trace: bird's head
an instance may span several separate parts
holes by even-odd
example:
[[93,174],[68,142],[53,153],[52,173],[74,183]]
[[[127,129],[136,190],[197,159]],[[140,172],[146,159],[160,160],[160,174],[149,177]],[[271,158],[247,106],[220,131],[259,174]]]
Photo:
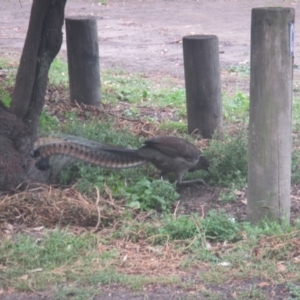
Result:
[[189,172],[193,172],[197,170],[203,169],[204,170],[209,171],[210,164],[209,159],[205,156],[200,156],[196,165],[188,170]]

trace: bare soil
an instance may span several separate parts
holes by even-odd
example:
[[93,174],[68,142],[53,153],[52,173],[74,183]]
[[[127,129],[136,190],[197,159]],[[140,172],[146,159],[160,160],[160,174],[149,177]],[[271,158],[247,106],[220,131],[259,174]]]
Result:
[[[296,16],[300,11],[300,5],[298,1],[262,0],[243,1],[229,0],[127,0],[122,1],[116,0],[107,0],[107,5],[101,5],[101,1],[93,0],[69,0],[66,5],[66,17],[80,15],[97,17],[100,55],[100,63],[102,68],[121,68],[130,71],[158,75],[168,75],[177,77],[183,80],[182,37],[187,35],[198,34],[210,34],[217,35],[219,40],[221,69],[231,66],[250,60],[250,39],[251,9],[256,7],[271,6],[287,6],[296,8]],[[0,42],[1,52],[20,52],[23,46],[30,14],[31,0],[2,0],[1,4],[0,21]],[[296,33],[295,42],[295,64],[299,64],[300,51],[297,51],[299,40]],[[65,42],[61,51],[62,55],[66,55],[66,47]],[[299,23],[295,22],[295,31],[297,34]]]
[[[182,45],[181,41],[183,36],[194,34],[213,34],[219,36],[220,60],[222,72],[222,84],[227,89],[248,91],[248,82],[239,77],[231,76],[224,71],[230,66],[249,62],[250,58],[250,39],[251,9],[255,7],[270,6],[287,6],[296,8],[296,18],[300,13],[300,1],[258,0],[250,1],[218,0],[107,0],[107,5],[101,5],[101,1],[91,0],[68,0],[66,7],[66,17],[80,15],[91,16],[97,18],[98,24],[99,47],[101,69],[117,68],[136,73],[143,73],[152,78],[169,77],[176,78],[179,84],[184,85]],[[26,35],[32,0],[2,0],[0,15],[0,52],[2,57],[20,56]],[[219,200],[219,190],[215,188],[206,188],[202,186],[192,186],[180,190],[182,205],[179,209],[184,212],[197,212],[204,215],[209,209],[222,207],[239,219],[245,219],[246,215],[245,195],[241,194],[236,202],[224,205]],[[115,286],[110,286],[101,290],[102,294],[93,299],[205,299],[202,293],[198,293],[196,288],[193,292],[173,287],[150,286],[142,292],[134,293]],[[223,299],[234,299],[234,292],[256,286],[260,282],[245,281],[219,286],[213,286],[205,285],[207,289],[223,295]],[[0,294],[0,298],[8,300],[19,299],[54,299],[54,291],[46,291],[41,293],[29,294],[18,293],[6,294]],[[267,299],[287,299],[289,292],[285,285],[261,287]],[[298,218],[300,212],[299,193],[298,187],[294,186],[292,193],[292,219]],[[300,23],[296,21],[295,28],[295,65],[300,64],[299,38],[297,34]],[[60,55],[66,59],[66,46],[64,41]],[[299,71],[295,68],[295,80],[299,80]],[[199,283],[191,273],[196,287]]]

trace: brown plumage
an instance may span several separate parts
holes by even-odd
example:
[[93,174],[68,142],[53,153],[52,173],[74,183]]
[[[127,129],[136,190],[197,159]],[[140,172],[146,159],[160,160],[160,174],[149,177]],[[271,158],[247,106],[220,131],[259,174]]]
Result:
[[196,146],[185,140],[180,138],[168,136],[162,136],[146,140],[141,148],[137,149],[130,149],[122,147],[118,147],[92,141],[75,137],[55,138],[41,138],[36,141],[32,152],[32,156],[38,158],[35,166],[39,169],[46,169],[50,167],[49,162],[49,158],[54,155],[65,155],[97,166],[109,168],[129,168],[139,166],[151,161],[154,166],[161,171],[161,177],[169,173],[175,173],[178,184],[192,183],[197,182],[205,183],[202,179],[185,181],[182,180],[183,175],[188,171],[193,171],[201,169],[209,170],[209,162],[207,158],[201,155],[199,150]]

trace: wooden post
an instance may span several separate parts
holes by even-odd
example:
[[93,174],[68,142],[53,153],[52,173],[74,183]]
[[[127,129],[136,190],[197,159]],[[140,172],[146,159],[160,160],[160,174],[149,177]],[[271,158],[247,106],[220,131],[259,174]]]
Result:
[[291,146],[292,100],[293,58],[293,28],[295,11],[291,8],[279,8],[256,8],[252,10],[251,39],[251,64],[250,87],[250,106],[248,166],[248,201],[247,214],[249,221],[254,223],[261,220],[265,217],[272,220],[280,221],[284,219],[290,221],[290,195],[291,173]]
[[69,74],[70,94],[70,99],[72,103],[77,102],[96,106],[101,104],[101,90],[100,78],[99,55],[98,45],[97,22],[95,18],[79,17],[72,17],[70,18],[66,18],[66,27],[67,49]]
[[217,36],[211,35],[194,35],[183,37],[183,47],[184,65],[186,92],[187,113],[188,123],[188,132],[191,133],[198,129],[204,138],[211,138],[216,131],[222,131],[222,113],[221,90],[220,68],[219,61],[219,49]]

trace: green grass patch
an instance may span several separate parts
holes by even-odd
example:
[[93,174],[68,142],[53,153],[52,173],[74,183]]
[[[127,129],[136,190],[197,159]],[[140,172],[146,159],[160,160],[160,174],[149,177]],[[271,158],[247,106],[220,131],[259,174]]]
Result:
[[248,62],[242,62],[244,63],[235,64],[237,65],[232,65],[228,68],[228,72],[233,73],[237,73],[242,75],[246,77],[250,75],[250,63]]
[[[124,255],[120,255],[118,248],[110,246],[125,243],[148,244],[149,249],[157,249],[172,248],[173,255],[184,255],[185,258],[180,265],[181,270],[185,270],[205,265],[205,272],[199,272],[198,276],[201,281],[208,284],[225,284],[229,279],[240,280],[249,280],[264,277],[274,283],[282,283],[286,280],[281,276],[277,266],[277,261],[283,263],[288,273],[295,274],[294,281],[300,280],[300,273],[298,267],[290,259],[291,255],[298,250],[296,241],[299,237],[299,230],[290,226],[280,226],[276,223],[264,222],[257,226],[252,226],[248,223],[238,223],[229,215],[224,212],[211,211],[205,219],[195,215],[180,215],[176,217],[167,213],[160,216],[154,213],[145,221],[134,220],[132,216],[124,212],[124,217],[107,229],[105,235],[88,233],[77,235],[71,233],[66,230],[58,230],[46,231],[43,235],[37,234],[18,234],[9,239],[2,239],[0,246],[0,266],[5,266],[0,276],[0,289],[13,288],[20,291],[41,290],[57,286],[65,286],[57,291],[56,295],[62,298],[73,295],[75,297],[89,297],[96,292],[95,287],[101,285],[117,284],[133,290],[140,290],[144,286],[149,284],[174,285],[180,286],[181,279],[177,276],[141,276],[127,275],[115,270],[114,265],[119,265]],[[290,288],[294,296],[298,293],[298,286],[292,283]],[[108,247],[105,251],[99,251],[101,244]],[[192,282],[186,282],[184,287],[193,286]],[[213,244],[213,249],[208,248],[207,244]],[[224,262],[229,265],[223,267]]]
[[110,70],[102,72],[102,81],[103,103],[115,103],[118,101],[139,104],[139,105],[150,106],[164,107],[168,106],[180,110],[185,108],[185,90],[180,87],[170,87],[170,83],[166,80],[162,80],[159,84],[141,74],[133,74],[120,70]]
[[96,242],[95,237],[91,235],[87,235],[75,236],[63,231],[55,230],[51,232],[48,232],[46,238],[42,239],[35,239],[26,235],[17,235],[14,243],[7,240],[1,246],[2,253],[1,258],[4,263],[8,266],[12,266],[16,264],[23,265],[19,272],[22,272],[38,268],[42,265],[44,270],[49,270],[61,265],[67,264],[74,261],[74,258],[79,254],[84,255],[86,251],[87,251],[94,247]]
[[237,123],[241,122],[244,123],[248,123],[249,115],[249,95],[241,92],[237,92],[234,96],[229,96],[225,93],[223,93],[222,101],[223,107],[223,112],[224,120],[229,123]]
[[16,61],[12,60],[0,59],[0,69],[4,75],[5,80],[0,80],[0,89],[4,88],[10,88],[14,86],[15,76],[16,78],[17,69],[18,65]]
[[[167,278],[160,277],[138,276],[122,274],[115,271],[114,267],[109,266],[114,262],[120,259],[117,251],[106,251],[102,253],[98,251],[98,235],[88,234],[75,235],[64,230],[55,230],[53,231],[47,231],[45,235],[37,237],[29,236],[25,234],[18,234],[13,240],[7,239],[1,241],[0,248],[0,258],[1,264],[7,267],[1,272],[0,279],[0,287],[4,289],[9,288],[14,288],[20,291],[27,291],[49,289],[49,287],[63,284],[66,286],[56,292],[56,295],[62,299],[68,295],[73,294],[79,299],[84,296],[88,297],[95,292],[94,285],[119,284],[134,289],[139,289],[144,285],[158,282],[165,284],[179,283],[181,281],[175,275]],[[72,282],[74,283],[72,288],[67,286]],[[86,286],[83,289],[78,286]]]
[[[248,144],[248,135],[246,130],[242,129],[238,135],[229,135],[225,134],[221,140],[214,139],[209,143],[209,148],[203,151],[203,155],[209,157],[211,165],[209,173],[201,171],[203,175],[204,180],[211,184],[231,188],[232,191],[239,189],[245,186],[247,182],[248,162],[247,158]],[[194,172],[195,173],[188,176],[192,177],[196,177],[198,172]]]
[[56,86],[65,87],[67,86],[69,82],[68,71],[68,67],[67,62],[66,62],[61,59],[56,58],[52,63],[49,72],[49,84]]

